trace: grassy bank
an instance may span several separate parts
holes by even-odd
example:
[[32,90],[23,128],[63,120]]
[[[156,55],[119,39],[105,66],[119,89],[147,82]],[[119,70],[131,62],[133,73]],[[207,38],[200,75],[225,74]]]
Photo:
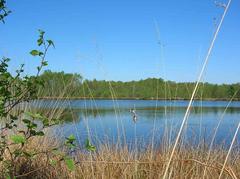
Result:
[[[52,165],[47,156],[46,153],[44,153],[31,161],[21,160],[17,161],[18,174],[17,178],[54,178],[58,179],[63,178],[109,178],[107,179],[116,178],[162,178],[165,170],[167,161],[168,161],[171,150],[171,148],[166,148],[165,145],[161,145],[157,150],[151,150],[151,146],[144,151],[128,150],[126,146],[121,147],[104,144],[99,146],[95,152],[86,152],[83,146],[78,146],[81,148],[73,153],[76,163],[75,169],[73,171],[69,171],[65,165],[61,164]],[[210,157],[207,161],[208,148],[203,144],[195,148],[190,145],[183,147],[177,149],[175,153],[169,169],[168,176],[171,178],[203,178],[203,174],[207,178],[211,179],[218,178],[222,169],[223,171],[222,178],[240,178],[240,151],[236,149],[231,154],[228,160],[226,167],[222,168],[227,154],[227,151],[220,147],[220,146],[211,151]],[[55,147],[58,142],[53,138],[46,138],[32,140],[28,147],[33,148],[38,151],[46,152],[49,148]]]

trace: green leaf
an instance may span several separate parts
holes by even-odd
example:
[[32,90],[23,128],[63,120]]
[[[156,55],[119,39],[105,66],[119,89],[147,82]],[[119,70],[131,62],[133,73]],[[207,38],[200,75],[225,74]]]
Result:
[[44,136],[45,135],[43,131],[40,131],[35,134],[39,136]]
[[47,40],[47,41],[49,45],[49,46],[53,46],[55,49],[55,46],[52,40]]
[[45,53],[39,51],[39,54],[37,55],[41,56]]
[[40,36],[42,36],[46,33],[42,30],[40,29],[38,30],[40,34]]
[[72,142],[76,140],[75,136],[72,134],[67,138],[67,139]]
[[86,141],[86,145],[85,146],[88,151],[95,151],[96,149],[96,147],[91,144],[88,138]]
[[49,126],[49,121],[46,117],[43,121],[43,126],[45,127]]
[[38,56],[40,52],[36,50],[33,50],[29,53],[33,56]]
[[38,46],[41,46],[43,43],[43,39],[41,38],[37,40]]
[[26,138],[24,136],[20,135],[14,135],[10,137],[13,142],[13,143],[18,144],[25,143],[26,142]]
[[27,119],[23,119],[22,121],[24,122],[22,123],[29,124],[31,123],[31,121]]
[[27,127],[30,129],[36,129],[37,128],[37,124],[32,122],[28,124],[27,123]]
[[74,135],[70,135],[70,136],[66,138],[66,140],[65,145],[69,147],[70,148],[75,148],[76,146],[74,143],[76,139]]
[[30,130],[30,134],[34,136],[35,136],[37,132],[34,130]]
[[71,171],[75,170],[75,164],[73,160],[69,158],[64,158],[65,163],[68,169]]
[[47,61],[43,61],[42,64],[43,66],[47,66],[48,65]]

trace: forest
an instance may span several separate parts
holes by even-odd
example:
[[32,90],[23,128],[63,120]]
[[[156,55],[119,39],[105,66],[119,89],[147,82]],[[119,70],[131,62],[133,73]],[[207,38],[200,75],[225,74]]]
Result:
[[[39,88],[39,97],[52,98],[58,97],[85,98],[100,98],[135,99],[186,99],[186,100],[190,98],[194,87],[195,82],[181,82],[167,81],[161,78],[149,78],[137,81],[131,81],[125,82],[119,81],[91,80],[84,79],[80,74],[74,74],[62,72],[54,72],[47,70],[40,75],[40,79],[44,82],[44,88]],[[216,100],[228,100],[232,98],[235,100],[240,100],[240,83],[232,84],[213,84],[206,82],[200,83],[197,94],[195,99]]]

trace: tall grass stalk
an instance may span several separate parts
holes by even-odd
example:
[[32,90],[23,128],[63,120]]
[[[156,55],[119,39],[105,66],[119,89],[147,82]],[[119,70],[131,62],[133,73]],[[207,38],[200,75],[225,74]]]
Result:
[[[232,97],[225,108],[221,116],[220,117],[220,118],[216,127],[214,130],[214,131],[210,144],[207,156],[206,163],[207,164],[208,164],[211,153],[215,139],[219,128],[221,123],[222,123],[223,117],[224,119],[225,114],[227,111],[230,105],[235,97],[239,90],[237,90]],[[203,179],[205,177],[207,168],[206,166],[204,169],[203,175]]]
[[214,36],[212,40],[206,56],[204,62],[204,63],[201,70],[196,83],[191,97],[185,114],[180,128],[175,141],[170,157],[165,169],[164,176],[163,174],[163,179],[166,179],[170,165],[171,162],[175,151],[178,143],[184,126],[186,121],[187,121],[187,118],[190,111],[190,109],[194,100],[195,95],[197,91],[199,84],[201,80],[206,67],[209,60],[210,55],[214,46],[216,38],[217,38],[219,31],[222,25],[223,21],[231,3],[231,0],[229,0],[227,5],[225,9],[219,24],[214,34]]
[[233,147],[233,145],[236,139],[240,126],[240,122],[239,122],[236,130],[233,138],[231,142],[231,144],[229,148],[228,152],[223,165],[219,176],[219,179],[221,178],[224,170],[226,166],[228,159]]

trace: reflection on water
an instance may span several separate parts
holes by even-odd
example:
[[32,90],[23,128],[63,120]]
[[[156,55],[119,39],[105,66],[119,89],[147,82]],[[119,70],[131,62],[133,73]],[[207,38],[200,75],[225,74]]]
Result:
[[[105,138],[114,143],[120,138],[121,141],[130,144],[137,141],[139,145],[144,145],[152,142],[152,138],[154,132],[154,143],[159,144],[164,134],[172,141],[173,141],[181,123],[189,101],[165,101],[143,100],[119,100],[115,101],[111,100],[72,100],[66,101],[42,100],[32,103],[33,106],[47,109],[54,107],[63,108],[67,108],[62,118],[66,122],[54,128],[62,135],[66,136],[74,133],[80,143],[90,136],[94,140],[105,142]],[[231,140],[236,129],[237,125],[240,120],[240,102],[232,102],[223,117],[223,114],[228,102],[222,101],[196,101],[194,103],[189,116],[184,133],[184,138],[185,142],[191,141],[193,143],[198,143],[203,140],[208,143],[210,140],[216,126],[222,117],[222,121],[219,130],[217,134],[215,143],[217,144],[224,141],[227,146]],[[132,119],[132,114],[129,110],[135,108],[137,115],[137,121],[135,124]]]

